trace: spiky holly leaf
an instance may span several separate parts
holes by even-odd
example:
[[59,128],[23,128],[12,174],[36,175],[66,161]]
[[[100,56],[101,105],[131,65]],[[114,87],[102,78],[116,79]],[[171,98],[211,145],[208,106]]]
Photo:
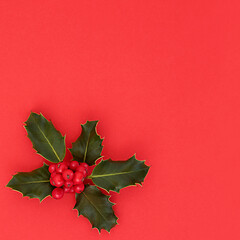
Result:
[[103,229],[108,230],[106,231],[110,232],[111,228],[115,226],[117,223],[117,218],[114,213],[112,207],[115,204],[109,201],[109,196],[104,195],[96,186],[87,185],[82,193],[78,194],[76,194],[76,203],[74,207],[74,209],[78,209],[78,215],[82,215],[87,218],[91,223],[93,228],[97,228],[99,232]]
[[72,144],[72,148],[70,150],[72,154],[74,159],[80,162],[85,162],[89,165],[94,165],[96,160],[100,158],[103,146],[102,145],[102,141],[103,141],[97,133],[96,130],[96,125],[98,121],[87,121],[86,124],[81,125],[82,129],[82,131],[80,137]]
[[13,176],[12,178],[7,185],[7,187],[11,188],[14,190],[21,192],[23,196],[27,196],[30,198],[37,198],[41,201],[45,198],[50,195],[54,187],[51,185],[49,180],[50,178],[50,174],[48,170],[48,166],[44,163],[43,167],[37,169],[32,171],[33,172],[20,172]]
[[66,151],[65,142],[65,137],[62,136],[60,132],[56,130],[51,121],[49,121],[41,114],[37,114],[32,112],[29,117],[26,123],[25,127],[27,131],[29,139],[30,139],[33,145],[33,147],[37,152],[39,154],[51,162],[55,162],[56,163],[61,161],[64,159]]
[[126,161],[113,161],[110,159],[102,161],[95,167],[92,173],[89,177],[94,183],[96,185],[108,191],[113,190],[111,191],[119,192],[123,188],[131,185],[135,185],[137,183],[141,184],[143,182],[146,175],[150,167],[144,164],[145,161],[140,161],[136,159],[135,155]]

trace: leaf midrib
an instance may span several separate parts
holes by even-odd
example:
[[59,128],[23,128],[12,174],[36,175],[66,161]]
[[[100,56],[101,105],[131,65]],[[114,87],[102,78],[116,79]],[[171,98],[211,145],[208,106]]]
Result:
[[46,140],[53,151],[60,163],[61,160],[54,148],[44,133],[41,129],[34,117],[33,115],[33,118],[38,128],[42,134],[43,136]]
[[41,183],[50,182],[50,180],[40,180],[42,181],[37,181],[25,182],[18,184],[13,184],[15,185],[19,185],[17,186],[22,185],[30,184]]
[[89,143],[90,139],[90,133],[89,133],[87,142],[84,154],[84,157],[83,162],[87,161],[86,160],[86,157]]
[[126,172],[122,172],[109,174],[95,175],[91,175],[88,177],[92,179],[95,178],[108,177],[118,175],[128,174],[137,172],[147,170],[145,169],[141,169],[139,170]]
[[94,205],[94,204],[87,196],[84,192],[82,192],[85,197],[97,211],[104,219],[106,221],[108,221],[108,218],[107,220],[103,214],[102,216],[102,214],[98,208],[96,208],[98,207]]

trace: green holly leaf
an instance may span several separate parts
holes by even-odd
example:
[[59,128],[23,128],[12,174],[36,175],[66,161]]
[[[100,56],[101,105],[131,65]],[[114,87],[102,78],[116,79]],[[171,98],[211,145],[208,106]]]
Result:
[[96,160],[100,158],[103,146],[102,145],[102,141],[103,141],[97,133],[96,130],[96,125],[98,121],[87,121],[86,124],[80,126],[82,127],[82,131],[80,137],[72,144],[72,148],[70,150],[72,154],[74,159],[80,162],[85,162],[89,165],[94,165]]
[[110,159],[102,161],[95,167],[92,173],[89,177],[93,181],[95,185],[108,191],[113,190],[111,191],[119,192],[123,188],[131,185],[135,185],[137,183],[141,184],[143,182],[146,175],[150,167],[144,164],[145,161],[140,161],[136,159],[135,155],[126,161],[113,161]]
[[20,172],[13,176],[12,178],[6,186],[23,194],[23,197],[27,196],[30,198],[37,198],[41,201],[48,196],[51,195],[52,191],[54,187],[50,184],[50,174],[48,170],[48,166],[44,163],[43,167],[37,169],[32,171],[33,172]]
[[37,152],[39,154],[51,162],[57,163],[63,160],[65,156],[66,151],[65,142],[65,137],[62,136],[60,132],[56,130],[51,121],[49,121],[41,114],[31,113],[26,123],[25,127],[27,131],[29,139],[30,139],[33,145],[33,147]]
[[115,204],[109,201],[109,196],[104,195],[96,186],[87,185],[89,186],[86,186],[83,192],[79,194],[76,194],[76,203],[74,207],[74,209],[78,209],[78,215],[82,215],[87,218],[91,223],[93,228],[97,228],[100,233],[102,228],[110,232],[111,228],[115,226],[117,223],[117,218],[114,213],[112,207]]

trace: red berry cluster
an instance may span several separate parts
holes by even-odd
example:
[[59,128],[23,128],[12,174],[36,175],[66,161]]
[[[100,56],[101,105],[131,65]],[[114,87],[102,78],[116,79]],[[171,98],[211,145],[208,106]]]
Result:
[[52,192],[52,197],[56,199],[60,199],[63,197],[64,193],[81,193],[84,189],[84,182],[83,184],[84,179],[87,175],[88,169],[89,168],[88,164],[84,163],[80,163],[76,161],[72,161],[68,163],[64,162],[63,162],[55,164],[51,164],[49,167],[49,171],[51,174],[50,180],[50,184],[56,187]]

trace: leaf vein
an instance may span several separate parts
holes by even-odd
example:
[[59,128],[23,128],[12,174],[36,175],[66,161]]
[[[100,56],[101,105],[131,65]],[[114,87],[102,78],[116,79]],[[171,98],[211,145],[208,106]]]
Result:
[[87,139],[86,149],[85,149],[83,162],[85,162],[86,158],[86,156],[88,148],[90,136],[90,134],[89,132],[88,141]]
[[131,171],[127,172],[123,172],[108,174],[96,175],[92,175],[91,178],[95,178],[108,177],[118,175],[128,174],[141,171],[145,171],[147,169],[141,169],[139,170]]
[[42,130],[39,126],[34,117],[33,116],[34,121],[35,121],[38,128],[42,134],[43,136],[46,140],[53,151],[60,163],[61,160],[54,148],[46,136]]
[[100,211],[97,207],[98,206],[95,206],[93,202],[88,198],[84,192],[82,192],[87,200],[88,200],[97,211],[105,220],[106,222],[107,220],[105,217]]
[[14,184],[17,185],[19,186],[20,185],[32,184],[39,183],[50,182],[50,180],[44,180],[42,181],[37,181],[25,182],[18,184]]

